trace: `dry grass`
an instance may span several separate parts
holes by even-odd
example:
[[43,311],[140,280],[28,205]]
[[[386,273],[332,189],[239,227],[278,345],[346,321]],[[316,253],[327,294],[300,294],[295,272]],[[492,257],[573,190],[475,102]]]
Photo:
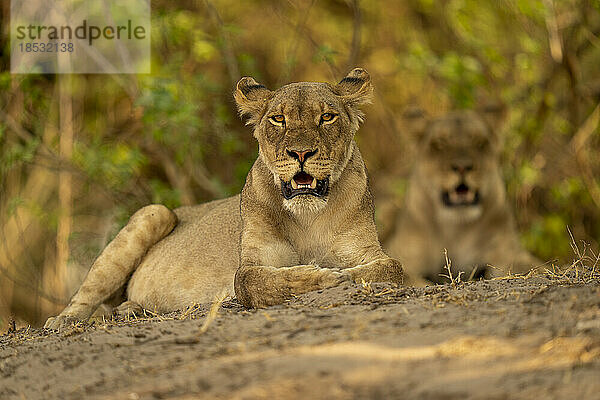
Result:
[[365,281],[365,280],[361,278],[361,290],[364,294],[369,295],[373,294],[374,291],[371,284],[373,283],[370,281]]
[[[573,261],[568,265],[564,267],[557,265],[555,260],[534,267],[526,273],[514,273],[509,271],[506,275],[492,278],[490,280],[528,279],[541,275],[557,283],[580,284],[585,284],[598,281],[600,280],[600,253],[595,253],[591,245],[583,240],[576,241],[569,227],[567,225],[566,229],[569,236],[569,242],[575,257]],[[500,269],[492,265],[488,265],[489,268]]]
[[575,258],[569,266],[563,269],[553,263],[550,269],[545,269],[544,274],[551,280],[573,284],[585,284],[600,280],[600,270],[598,266],[600,262],[600,251],[597,255],[588,243],[582,240],[577,241],[574,237],[569,227],[567,227],[570,240],[570,245],[573,251]]
[[[522,279],[528,279],[538,275],[539,270],[538,272],[539,267],[534,267],[525,273],[515,273],[511,271],[508,271],[505,276],[501,276],[490,278],[490,280],[499,280]],[[501,269],[491,265],[488,265],[488,267],[498,270],[502,270]]]
[[[462,283],[461,280],[461,276],[462,276],[464,272],[460,271],[455,278],[453,274],[452,275],[451,267],[452,263],[448,256],[448,252],[446,248],[444,248],[445,265],[444,268],[447,272],[447,274],[439,274],[439,276],[444,277],[449,279],[450,281],[451,286],[455,288]],[[470,275],[474,275],[476,269],[474,267],[474,269]]]
[[209,312],[204,321],[201,327],[198,332],[199,336],[200,335],[206,332],[211,324],[216,318],[218,314],[218,311],[222,304],[228,296],[227,292],[223,292],[217,295],[216,295]]

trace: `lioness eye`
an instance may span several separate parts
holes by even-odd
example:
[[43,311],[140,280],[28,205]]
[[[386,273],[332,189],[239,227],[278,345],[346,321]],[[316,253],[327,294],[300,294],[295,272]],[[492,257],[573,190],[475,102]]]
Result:
[[485,140],[480,140],[477,144],[477,146],[480,150],[484,150],[488,148],[489,142],[488,141],[484,139]]
[[270,120],[276,124],[277,125],[282,125],[285,123],[285,119],[284,115],[278,114],[280,115],[275,115],[270,117]]
[[430,142],[430,149],[433,151],[441,151],[446,147],[446,143],[443,140],[439,139],[435,139]]
[[326,122],[330,122],[334,120],[336,116],[335,114],[331,113],[325,113],[321,115],[321,119],[320,123]]

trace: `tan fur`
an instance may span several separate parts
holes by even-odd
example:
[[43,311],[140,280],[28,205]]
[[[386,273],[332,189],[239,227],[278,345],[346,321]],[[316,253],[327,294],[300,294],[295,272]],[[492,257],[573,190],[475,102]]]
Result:
[[[234,95],[241,113],[248,116],[259,144],[259,156],[249,173],[241,195],[196,206],[177,209],[173,212],[162,206],[149,206],[140,210],[101,254],[69,305],[58,317],[48,319],[46,327],[56,329],[71,321],[87,319],[98,306],[126,284],[128,302],[120,308],[126,311],[136,309],[135,305],[160,312],[176,310],[197,303],[208,302],[224,289],[248,307],[258,307],[281,303],[293,295],[334,286],[344,281],[355,280],[402,282],[402,269],[399,262],[388,257],[381,249],[374,224],[373,205],[364,164],[353,138],[363,117],[358,107],[369,100],[372,91],[369,75],[363,69],[355,69],[337,85],[307,82],[290,84],[272,92],[250,78],[241,78]],[[326,196],[300,195],[287,200],[282,196],[281,181],[290,181],[300,170],[300,162],[289,154],[289,150],[312,150],[316,153],[304,162],[304,171],[319,179],[329,179],[329,191]],[[275,126],[269,119],[274,114],[285,115],[286,126]],[[322,113],[336,113],[335,121],[321,126]]]
[[[489,109],[487,112],[464,111],[451,113],[440,118],[430,119],[422,115],[413,115],[409,124],[414,132],[420,136],[419,153],[414,169],[409,181],[404,207],[397,223],[397,230],[386,242],[386,248],[403,262],[407,274],[415,284],[425,279],[436,282],[448,281],[439,275],[445,273],[444,249],[447,249],[454,273],[464,271],[463,279],[467,279],[473,271],[476,277],[485,271],[485,277],[503,275],[509,271],[523,273],[540,262],[524,250],[520,244],[513,217],[507,201],[499,163],[499,142],[496,132],[502,116]],[[463,199],[473,200],[476,191],[480,201],[475,205],[448,206],[443,200],[443,191],[452,192],[463,181],[470,189]]]

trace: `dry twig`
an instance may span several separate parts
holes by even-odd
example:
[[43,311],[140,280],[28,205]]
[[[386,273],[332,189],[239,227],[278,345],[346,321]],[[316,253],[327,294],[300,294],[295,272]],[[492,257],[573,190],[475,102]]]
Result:
[[218,311],[222,304],[228,296],[227,292],[222,292],[216,296],[208,314],[201,327],[198,332],[198,335],[205,333],[208,329],[210,325],[216,318],[218,314]]
[[461,275],[465,272],[461,271],[460,271],[455,279],[451,271],[451,261],[448,256],[448,252],[447,249],[444,249],[445,263],[445,267],[443,268],[447,270],[447,275],[443,274],[438,274],[442,277],[445,277],[449,279],[452,286],[455,287],[461,283]]

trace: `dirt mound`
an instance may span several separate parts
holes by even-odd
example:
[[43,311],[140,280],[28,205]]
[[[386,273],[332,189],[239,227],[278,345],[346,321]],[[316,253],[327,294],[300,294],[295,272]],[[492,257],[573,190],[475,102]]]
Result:
[[600,282],[595,275],[587,280],[563,276],[559,279],[544,277],[506,279],[416,288],[399,287],[387,284],[347,285],[298,297],[284,305],[258,310],[246,310],[233,300],[214,305],[202,305],[177,313],[157,317],[148,312],[143,316],[78,325],[58,333],[37,329],[23,329],[0,336],[0,399],[62,399],[97,398],[101,399],[210,398],[222,399],[279,398],[349,399],[353,398],[462,399],[597,398],[600,388]]

